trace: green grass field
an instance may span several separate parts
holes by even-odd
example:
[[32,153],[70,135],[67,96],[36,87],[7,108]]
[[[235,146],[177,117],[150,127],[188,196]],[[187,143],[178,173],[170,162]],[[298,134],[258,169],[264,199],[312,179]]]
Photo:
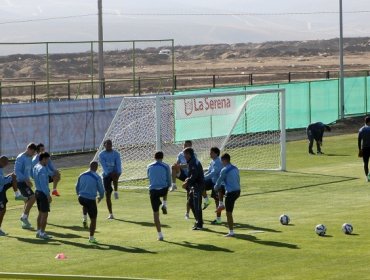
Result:
[[[74,191],[75,179],[83,169],[63,169],[63,179],[60,189],[62,196],[53,200],[47,231],[55,237],[52,241],[46,242],[35,238],[35,232],[20,229],[19,217],[21,213],[20,203],[11,200],[8,205],[9,209],[2,227],[10,236],[0,238],[0,271],[11,272],[69,274],[135,277],[163,279],[344,279],[369,279],[370,247],[370,188],[363,175],[362,162],[357,156],[357,141],[356,134],[325,138],[323,150],[328,154],[324,156],[308,156],[306,141],[288,142],[288,172],[242,172],[242,197],[237,201],[234,217],[236,224],[236,238],[228,239],[222,236],[228,231],[225,225],[208,225],[214,217],[213,207],[204,211],[206,230],[198,232],[191,231],[193,220],[186,221],[184,217],[185,203],[185,193],[181,191],[169,194],[169,214],[161,217],[166,242],[158,242],[152,219],[152,214],[147,192],[142,190],[121,190],[119,201],[114,201],[114,210],[117,220],[111,221],[105,220],[108,214],[104,202],[99,205],[98,227],[96,237],[101,244],[95,247],[87,243],[88,232],[81,227],[81,213]],[[323,222],[328,229],[326,238],[315,235],[314,226]],[[342,234],[341,225],[348,221],[354,225],[354,235]],[[278,219],[283,212],[291,216],[291,226],[281,226]],[[67,259],[63,261],[55,260],[55,255],[62,252],[66,254]],[[30,219],[34,225],[37,211],[33,208]]]

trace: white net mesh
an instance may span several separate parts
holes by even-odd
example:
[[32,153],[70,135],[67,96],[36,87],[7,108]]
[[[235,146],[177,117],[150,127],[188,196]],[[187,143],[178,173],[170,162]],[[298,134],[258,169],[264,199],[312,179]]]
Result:
[[[280,168],[281,142],[279,92],[271,92],[261,94],[250,94],[243,92],[230,94],[203,94],[196,97],[186,95],[161,97],[158,104],[155,97],[134,97],[124,98],[103,140],[111,139],[114,147],[121,155],[123,167],[123,173],[121,177],[125,185],[146,185],[146,181],[140,181],[146,178],[146,166],[153,161],[153,156],[158,147],[163,151],[165,156],[164,161],[171,165],[181,150],[185,140],[191,140],[198,158],[204,167],[208,166],[210,160],[209,155],[210,148],[214,146],[219,147],[222,152],[228,152],[231,156],[232,162],[242,169],[271,170]],[[102,144],[96,155],[104,148]],[[157,131],[160,131],[160,135],[156,135]]]

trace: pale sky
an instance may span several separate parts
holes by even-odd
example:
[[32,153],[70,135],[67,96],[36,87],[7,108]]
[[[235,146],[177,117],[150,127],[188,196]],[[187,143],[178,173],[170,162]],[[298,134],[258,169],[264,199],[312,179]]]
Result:
[[[312,0],[308,1],[294,0],[221,0],[130,0],[103,0],[104,16],[104,40],[156,39],[173,38],[176,44],[187,45],[193,44],[220,43],[259,42],[277,40],[301,40],[334,38],[339,36],[339,14],[281,15],[265,15],[187,16],[124,15],[128,13],[263,13],[337,12],[339,8],[339,0]],[[97,40],[97,16],[91,16],[54,20],[4,24],[5,22],[23,20],[35,20],[55,17],[93,14],[97,13],[97,0],[0,0],[0,26],[1,42],[60,41]],[[344,14],[344,35],[348,37],[363,36],[370,36],[369,13]],[[370,0],[343,0],[344,11],[370,11]]]

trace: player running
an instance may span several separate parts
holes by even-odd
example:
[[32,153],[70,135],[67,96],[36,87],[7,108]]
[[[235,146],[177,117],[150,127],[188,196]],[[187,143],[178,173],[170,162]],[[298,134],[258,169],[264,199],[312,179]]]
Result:
[[6,212],[6,207],[8,200],[7,201],[6,191],[16,185],[16,177],[14,173],[4,176],[3,169],[4,168],[8,165],[9,161],[7,157],[5,156],[1,156],[0,159],[0,237],[2,236],[6,236],[7,234],[2,230],[1,225],[2,227],[2,222]]
[[[239,172],[238,168],[230,163],[231,158],[229,154],[226,153],[222,155],[221,160],[224,167],[222,169],[214,187],[215,191],[218,192],[219,200],[219,206],[217,210],[219,213],[226,208],[226,212],[227,220],[229,228],[229,233],[224,236],[227,237],[234,237],[233,222],[233,212],[235,201],[239,198],[240,194],[240,179]],[[223,203],[223,196],[225,193],[225,206]]]
[[103,169],[103,180],[106,196],[106,202],[109,213],[108,219],[110,220],[114,219],[114,214],[113,216],[112,208],[111,195],[113,191],[112,184],[113,182],[114,192],[114,198],[117,199],[119,198],[118,191],[118,181],[120,176],[122,172],[122,167],[121,163],[120,154],[112,148],[112,142],[109,138],[104,141],[105,150],[99,154],[99,160],[101,165]]
[[[214,200],[216,205],[216,210],[218,207],[219,203],[218,198],[218,194],[214,191],[214,186],[218,178],[219,178],[220,172],[222,168],[223,167],[219,156],[220,156],[220,152],[219,148],[213,146],[210,150],[210,156],[212,160],[211,161],[207,171],[204,175],[205,184],[205,189],[203,195],[205,199],[203,210],[207,208],[210,203],[208,202],[207,204],[208,198],[208,196],[206,192],[207,190],[211,190],[212,191],[211,196]],[[210,223],[212,224],[221,224],[221,212],[216,212],[216,216],[217,215],[215,220]]]
[[368,115],[365,119],[365,124],[359,131],[358,135],[358,139],[359,157],[362,157],[364,165],[364,168],[366,179],[369,183],[370,182],[369,173],[369,166],[368,168],[370,153],[370,118]]
[[[101,178],[96,172],[98,168],[98,162],[94,161],[90,163],[90,170],[83,173],[79,176],[76,186],[76,192],[78,196],[79,203],[82,205],[83,217],[83,226],[87,229],[87,215],[89,215],[90,221],[90,232],[89,243],[96,244],[98,243],[94,236],[96,228],[96,222],[98,213],[96,199],[99,203],[104,197],[104,190]],[[100,195],[97,197],[97,193]]]
[[204,187],[204,177],[203,168],[200,162],[196,158],[193,149],[188,147],[183,151],[185,159],[187,160],[188,166],[188,176],[185,180],[184,184],[181,186],[189,192],[189,196],[188,203],[193,213],[194,217],[196,221],[193,227],[193,230],[203,230],[202,203],[202,195]]
[[17,180],[17,186],[21,193],[25,198],[24,207],[24,211],[20,219],[22,223],[22,229],[28,229],[32,228],[32,227],[28,219],[30,211],[35,202],[35,197],[34,193],[32,189],[33,186],[31,181],[32,163],[32,158],[35,154],[36,150],[36,146],[34,143],[30,143],[27,147],[26,151],[18,155],[15,162],[14,170]]
[[[61,175],[59,171],[60,170],[57,170],[52,162],[51,158],[49,158],[47,168],[49,169],[49,173],[51,174],[49,177],[49,183],[53,183],[53,186],[52,195],[60,197],[60,194],[57,189],[58,183],[59,183],[61,179]],[[45,152],[45,147],[43,143],[39,143],[36,147],[36,152],[38,153],[34,156],[32,161],[33,167],[39,162],[39,157],[41,153]]]
[[158,235],[158,240],[163,242],[164,238],[161,230],[161,226],[159,216],[159,208],[161,204],[166,203],[166,201],[161,202],[161,197],[167,197],[168,190],[171,185],[171,174],[169,165],[162,162],[164,156],[163,152],[160,151],[155,153],[155,162],[148,165],[147,170],[147,174],[150,182],[149,189],[151,204],[153,212],[154,220]]
[[48,167],[48,162],[50,158],[50,154],[46,152],[39,153],[39,162],[33,168],[33,176],[36,190],[35,195],[38,209],[39,213],[37,220],[37,227],[36,238],[47,240],[53,237],[45,233],[47,223],[48,215],[50,211],[50,204],[52,200],[49,187],[49,177],[54,173]]
[[[172,177],[172,184],[169,190],[171,192],[175,191],[177,188],[176,183],[176,179],[178,179],[183,182],[185,181],[188,175],[188,165],[186,159],[185,159],[183,151],[182,151],[178,154],[176,163],[172,165],[172,173],[171,171]],[[186,208],[185,219],[189,219],[190,206],[188,204],[189,194],[187,191],[187,199]],[[192,141],[188,140],[186,140],[183,145],[183,150],[187,148],[192,148]]]
[[315,154],[312,149],[314,141],[316,141],[317,149],[317,154],[324,154],[321,150],[321,148],[323,140],[324,131],[328,131],[330,132],[331,130],[330,126],[326,125],[321,122],[316,122],[318,123],[313,123],[308,126],[307,129],[307,134],[309,142],[309,154],[315,155],[313,154]]

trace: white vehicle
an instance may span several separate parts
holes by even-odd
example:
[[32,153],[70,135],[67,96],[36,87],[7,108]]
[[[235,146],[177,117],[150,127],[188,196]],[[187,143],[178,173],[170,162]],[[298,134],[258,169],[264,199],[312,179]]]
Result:
[[159,55],[169,55],[167,56],[171,55],[171,50],[167,49],[162,49],[161,51],[160,49]]

